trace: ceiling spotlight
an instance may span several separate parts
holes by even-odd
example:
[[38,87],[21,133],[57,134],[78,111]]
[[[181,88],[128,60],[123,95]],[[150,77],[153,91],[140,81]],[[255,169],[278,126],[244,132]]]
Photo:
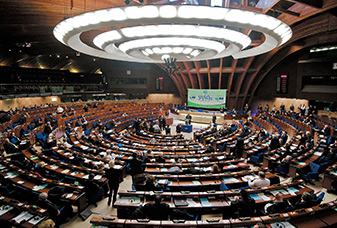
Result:
[[132,4],[131,3],[131,1],[129,0],[125,0],[125,4],[128,5]]

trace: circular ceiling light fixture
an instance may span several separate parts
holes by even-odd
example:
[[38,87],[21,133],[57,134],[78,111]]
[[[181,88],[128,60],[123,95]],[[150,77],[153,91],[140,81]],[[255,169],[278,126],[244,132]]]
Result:
[[[230,55],[234,58],[244,58],[259,55],[270,51],[288,41],[292,35],[292,30],[287,24],[273,17],[263,14],[246,10],[192,5],[147,5],[143,6],[129,6],[92,11],[69,18],[59,23],[54,29],[54,36],[61,42],[75,50],[92,56],[110,59],[137,62],[162,63],[164,55],[182,61],[190,61],[223,58]],[[243,28],[263,34],[264,38],[260,45],[248,48],[251,43],[251,38],[242,32]],[[82,41],[81,35],[89,31],[101,32],[92,39],[94,46]]]

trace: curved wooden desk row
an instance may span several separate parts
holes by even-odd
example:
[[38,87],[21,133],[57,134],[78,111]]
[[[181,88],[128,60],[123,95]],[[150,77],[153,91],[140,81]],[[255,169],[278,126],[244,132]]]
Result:
[[[230,206],[235,196],[239,196],[239,190],[215,191],[191,192],[188,191],[174,192],[129,191],[121,190],[117,193],[119,194],[119,199],[115,204],[120,211],[128,207],[136,208],[144,205],[148,203],[153,203],[155,195],[158,194],[161,196],[163,202],[167,203],[172,208],[199,210],[204,214],[209,211],[206,209],[229,209]],[[254,198],[257,206],[262,208],[265,204],[273,201],[275,194],[282,193],[284,199],[288,200],[300,198],[301,195],[305,192],[313,192],[313,189],[309,188],[297,183],[292,183],[282,186],[272,186],[259,189],[249,189],[248,191],[252,198]]]
[[103,170],[98,171],[100,170],[91,169],[74,165],[60,161],[44,155],[40,152],[35,151],[35,153],[29,152],[35,150],[27,150],[23,151],[24,155],[34,163],[40,163],[41,161],[45,162],[45,164],[44,168],[50,172],[59,176],[74,178],[83,183],[83,182],[87,180],[90,173],[92,173],[96,174],[94,178],[94,181],[99,183],[102,185],[105,181],[106,183],[106,178],[101,176],[105,173],[104,172]]
[[170,135],[163,135],[150,132],[143,130],[141,130],[140,133],[140,135],[133,134],[133,133],[129,131],[130,134],[136,137],[138,137],[142,139],[149,140],[153,138],[154,138],[160,142],[162,142],[169,141],[169,142],[173,141],[178,142],[183,142],[188,140],[186,139],[182,139],[182,134]]
[[80,186],[76,186],[53,180],[45,178],[42,178],[36,175],[28,173],[21,169],[12,165],[4,163],[0,163],[2,164],[2,168],[0,171],[0,175],[16,186],[19,186],[24,189],[29,190],[33,194],[37,195],[43,192],[48,193],[51,187],[58,186],[62,186],[66,187],[66,193],[62,194],[62,199],[69,201],[72,204],[78,206],[78,210],[81,211],[86,207],[86,198],[85,193]]
[[40,223],[48,218],[48,214],[46,209],[41,208],[35,205],[29,205],[8,197],[0,196],[0,226],[3,220],[15,226],[17,226],[26,228],[30,228],[37,227]]
[[[199,144],[195,142],[190,142],[190,140],[186,139],[176,139],[172,137],[166,137],[166,139],[159,138],[158,136],[153,136],[152,134],[148,133],[146,133],[146,137],[142,136],[144,135],[144,131],[142,129],[139,134],[140,135],[135,134],[129,130],[127,134],[123,137],[129,138],[127,139],[137,141],[144,143],[145,144],[151,144],[149,141],[153,138],[155,138],[157,142],[157,143],[169,146],[183,145],[187,143],[190,144],[195,145]],[[160,135],[163,136],[165,135]]]
[[[245,171],[233,172],[222,173],[216,174],[208,174],[192,175],[188,174],[182,175],[153,175],[157,183],[162,184],[170,188],[170,191],[179,191],[189,189],[193,191],[208,190],[219,190],[222,182],[230,189],[246,186],[249,178],[255,178],[258,171],[244,170]],[[137,190],[141,190],[145,189],[145,183],[134,183],[134,185]],[[274,174],[270,173],[266,173],[267,178],[275,176]]]
[[323,185],[323,187],[327,189],[327,190],[331,190],[332,184],[333,181],[337,181],[337,171],[336,173],[337,168],[337,164],[335,164],[327,168],[324,174]]
[[[174,172],[170,171],[170,167],[146,167],[144,171],[145,173],[158,174],[183,174],[189,164],[186,164],[185,162],[185,168],[180,168],[179,172],[175,171]],[[232,171],[236,171],[245,170],[250,168],[248,164],[244,163],[236,164],[227,164],[229,163],[225,164],[224,165],[221,169],[223,172]],[[213,164],[217,164],[215,162],[212,164],[213,163],[208,163],[198,166],[195,167],[195,169],[199,169],[202,172],[210,172],[212,169]]]
[[[236,159],[226,160],[224,156],[218,153],[217,152],[216,158],[219,160],[217,161],[210,162],[208,156],[200,156],[192,158],[183,158],[179,160],[182,160],[178,163],[180,167],[185,168],[186,168],[190,167],[191,163],[195,163],[195,167],[209,166],[215,164],[224,165],[241,163],[246,161],[242,158],[240,159]],[[165,163],[160,163],[154,162],[150,163],[146,163],[146,167],[151,168],[159,168],[157,167],[164,168],[169,168],[173,166],[176,166],[176,164],[172,163],[170,159],[165,159]]]
[[[185,227],[191,228],[202,227],[243,227],[252,226],[258,223],[269,224],[274,224],[275,227],[286,227],[290,223],[299,228],[316,227],[331,227],[337,223],[337,213],[335,209],[337,205],[337,201],[333,201],[310,208],[301,209],[286,213],[274,214],[264,216],[247,218],[229,219],[221,220],[223,219],[210,219],[202,221],[195,221],[175,220],[171,221],[141,220],[119,219],[107,216],[103,217],[93,217],[90,222],[94,225],[99,225],[113,227]],[[283,224],[279,224],[282,222],[290,222]]]

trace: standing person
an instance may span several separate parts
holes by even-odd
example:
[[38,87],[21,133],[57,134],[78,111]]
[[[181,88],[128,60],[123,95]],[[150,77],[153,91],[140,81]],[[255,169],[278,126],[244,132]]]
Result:
[[294,110],[294,106],[293,103],[290,107],[290,110],[293,114]]
[[222,113],[224,113],[225,110],[223,106],[221,106],[220,111]]
[[212,123],[215,124],[216,122],[217,116],[216,118],[215,112],[212,117]]
[[185,118],[185,123],[186,125],[190,125],[191,123],[192,116],[189,114],[187,114]]
[[235,153],[235,157],[237,158],[241,158],[243,153],[244,145],[244,141],[242,137],[239,137],[237,141],[236,140]]
[[113,196],[112,205],[113,207],[116,200],[119,186],[119,185],[121,178],[120,172],[119,170],[114,168],[115,162],[115,160],[110,160],[109,163],[109,168],[105,170],[105,174],[108,180],[109,191],[108,198],[108,207],[111,204],[112,192],[114,193]]
[[168,124],[165,128],[166,135],[170,135],[171,133],[171,129]]
[[244,107],[244,112],[247,114],[250,109],[249,105],[246,103],[246,105]]
[[163,130],[165,127],[165,125],[163,125],[163,116],[160,116],[158,120],[159,124],[160,130]]
[[258,113],[262,113],[262,105],[260,103],[257,108],[258,112]]
[[177,124],[176,129],[176,133],[179,134],[181,133],[181,128],[182,128],[181,124]]
[[285,113],[285,105],[282,103],[280,106],[280,111],[281,113]]
[[268,114],[269,110],[269,105],[267,103],[265,107],[265,112],[267,112]]

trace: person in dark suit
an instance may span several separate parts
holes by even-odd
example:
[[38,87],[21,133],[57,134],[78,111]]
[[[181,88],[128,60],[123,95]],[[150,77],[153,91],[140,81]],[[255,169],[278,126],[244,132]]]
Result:
[[165,163],[165,158],[163,157],[163,153],[161,153],[163,152],[159,153],[157,159],[156,157],[156,162],[159,163]]
[[272,204],[267,204],[265,210],[267,214],[281,213],[285,211],[289,204],[283,200],[283,198],[282,193],[278,193],[280,192],[276,193]]
[[284,131],[284,134],[282,134],[280,143],[281,145],[281,146],[285,145],[288,139],[288,135],[287,132]]
[[168,220],[168,218],[170,214],[170,208],[168,204],[164,203],[161,202],[161,198],[160,195],[156,195],[155,198],[155,202],[153,203],[148,203],[144,205],[144,212],[147,217],[148,218],[152,220]]
[[20,151],[18,147],[18,146],[11,142],[9,138],[7,138],[5,139],[4,148],[7,154],[19,153]]
[[146,177],[144,190],[147,191],[160,191],[161,189],[161,187],[155,182],[155,178],[151,175],[149,175]]
[[109,191],[108,198],[108,207],[111,204],[112,192],[114,193],[113,195],[112,206],[114,206],[114,204],[116,201],[119,184],[121,179],[121,175],[119,170],[114,168],[115,162],[115,160],[110,160],[109,163],[109,168],[105,170],[105,176],[106,176],[108,180]]
[[186,174],[196,174],[200,173],[200,170],[195,168],[195,167],[194,163],[191,163],[189,168],[185,169],[184,172]]
[[176,133],[179,134],[181,133],[181,126],[182,128],[181,124],[177,124],[176,129]]
[[240,190],[240,197],[236,196],[235,195],[234,201],[231,202],[231,207],[232,207],[234,212],[240,217],[252,217],[255,215],[256,205],[255,200],[249,196],[248,192],[244,189]]
[[293,205],[292,205],[295,209],[308,208],[312,207],[316,205],[316,195],[312,193],[306,192],[305,191],[302,195],[300,200],[298,201]]
[[212,119],[212,123],[215,124],[216,122],[217,117],[215,116],[217,115],[213,114]]
[[47,124],[46,124],[44,129],[44,133],[48,135],[52,132],[53,129],[51,125],[51,122],[47,122]]
[[330,136],[331,134],[331,130],[329,126],[327,125],[326,124],[322,130],[323,135],[326,136]]
[[275,136],[271,139],[269,146],[270,150],[273,150],[278,148],[279,147],[280,147],[279,137]]
[[52,202],[48,199],[48,194],[44,192],[40,194],[38,200],[36,201],[36,205],[42,208],[47,209],[49,216],[55,223],[57,225],[59,225],[59,221],[58,217],[60,214],[60,212],[56,204]]
[[166,135],[170,135],[171,133],[171,129],[168,124],[165,128]]
[[235,151],[235,157],[237,158],[241,158],[243,153],[244,143],[244,141],[240,136],[236,142]]
[[91,173],[89,176],[88,180],[84,183],[85,189],[85,190],[89,204],[94,204],[97,208],[97,202],[102,199],[103,195],[103,190],[99,185],[94,182],[94,177],[95,175]]
[[10,136],[10,141],[17,145],[19,145],[21,141],[15,134],[15,132],[12,132]]

